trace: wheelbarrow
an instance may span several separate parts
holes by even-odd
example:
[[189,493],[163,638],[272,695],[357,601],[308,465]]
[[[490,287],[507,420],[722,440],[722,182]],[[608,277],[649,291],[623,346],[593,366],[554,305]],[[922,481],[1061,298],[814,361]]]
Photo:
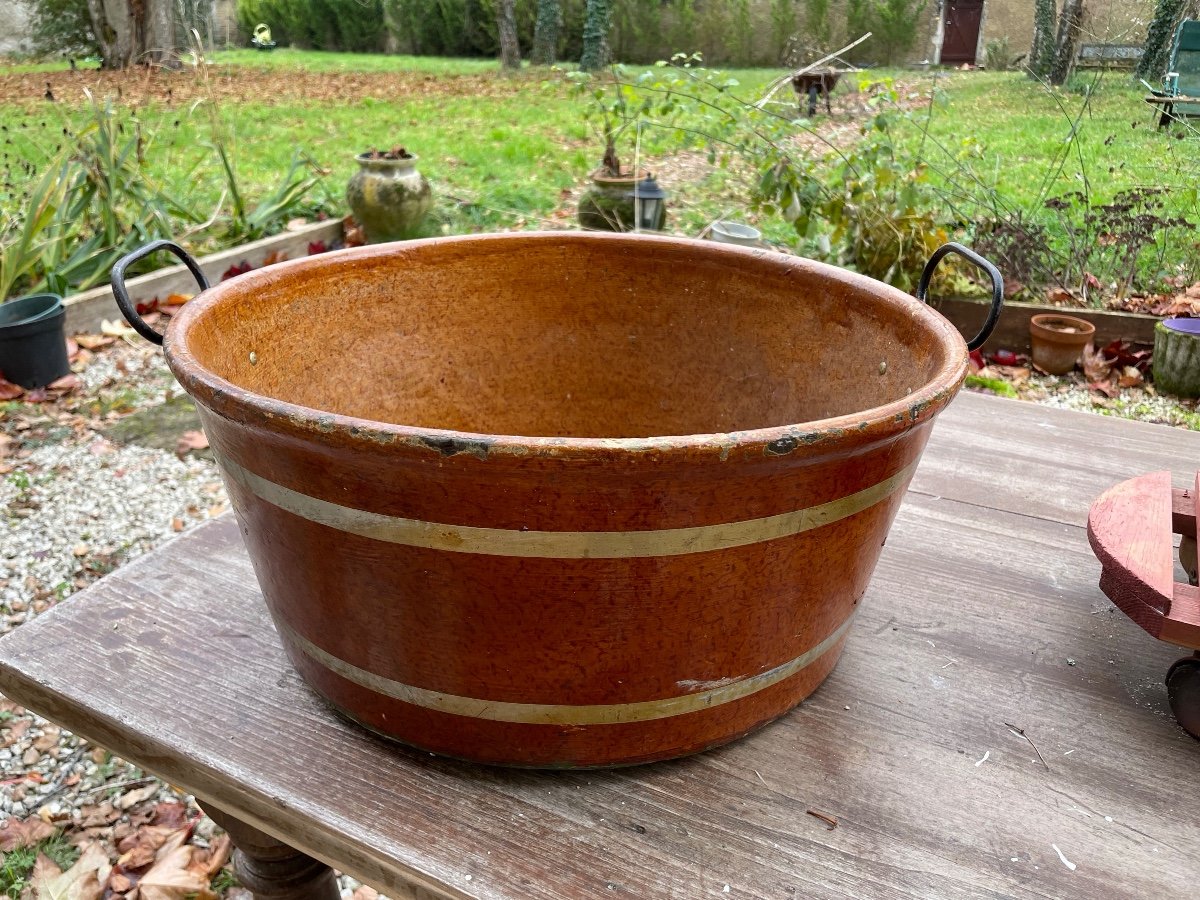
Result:
[[[1100,588],[1123,612],[1155,638],[1195,651],[1200,650],[1200,589],[1197,585],[1197,499],[1200,495],[1200,471],[1193,489],[1172,489],[1170,471],[1160,471],[1139,476],[1116,485],[1101,496],[1089,510],[1088,537],[1102,567]],[[1175,661],[1165,675],[1169,705],[1179,724],[1191,735],[1200,740],[1200,652]],[[1175,580],[1172,534],[1180,534],[1179,559],[1189,578],[1188,585]]]
[[840,70],[830,69],[817,69],[793,75],[791,82],[803,109],[803,101],[807,97],[807,117],[812,118],[816,113],[818,97],[823,95],[825,103],[827,115],[832,113],[829,97],[844,72]]

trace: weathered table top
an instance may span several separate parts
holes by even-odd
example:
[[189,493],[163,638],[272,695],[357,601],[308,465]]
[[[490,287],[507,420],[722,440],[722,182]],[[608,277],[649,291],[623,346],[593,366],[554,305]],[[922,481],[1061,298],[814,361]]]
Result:
[[[272,834],[398,897],[415,884],[441,895],[499,898],[662,897],[1171,897],[1191,895],[1200,871],[1200,827],[1197,812],[1200,745],[1176,727],[1167,708],[1162,678],[1179,651],[1154,641],[1113,608],[1096,587],[1099,568],[1082,529],[1090,501],[1112,483],[1154,468],[1172,468],[1181,487],[1200,464],[1200,434],[964,394],[940,420],[837,670],[817,693],[786,718],[745,740],[689,759],[618,771],[537,773],[480,768],[393,746],[339,720],[304,687],[285,660],[265,613],[233,519],[217,520],[130,565],[0,641],[0,689],[22,703]],[[835,829],[806,813],[811,808],[837,817]],[[1024,729],[1045,762],[1028,743],[1004,723]]]

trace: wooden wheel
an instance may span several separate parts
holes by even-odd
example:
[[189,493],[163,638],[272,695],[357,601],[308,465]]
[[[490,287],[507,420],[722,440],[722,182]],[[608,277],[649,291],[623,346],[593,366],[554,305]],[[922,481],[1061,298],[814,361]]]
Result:
[[1195,738],[1200,739],[1200,653],[1177,661],[1169,669],[1166,678],[1167,692],[1171,709],[1181,727]]

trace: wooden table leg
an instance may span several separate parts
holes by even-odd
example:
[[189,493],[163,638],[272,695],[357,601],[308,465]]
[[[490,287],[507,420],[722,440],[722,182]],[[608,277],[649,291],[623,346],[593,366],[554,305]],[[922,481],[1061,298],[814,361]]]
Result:
[[340,891],[333,870],[327,865],[300,852],[280,841],[212,806],[205,806],[205,813],[229,834],[235,848],[233,857],[235,872],[240,884],[252,892],[256,900],[340,900]]

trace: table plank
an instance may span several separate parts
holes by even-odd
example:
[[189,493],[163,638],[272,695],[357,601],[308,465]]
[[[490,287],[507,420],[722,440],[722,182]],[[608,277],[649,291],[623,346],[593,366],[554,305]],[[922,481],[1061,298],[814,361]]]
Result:
[[[661,897],[1120,897],[1183,896],[1192,891],[1200,845],[1192,779],[1200,746],[1173,724],[1161,680],[1178,651],[1150,639],[1110,605],[1097,588],[1099,569],[1080,527],[1090,496],[1080,497],[1078,516],[1067,492],[1123,476],[1132,463],[1106,451],[1106,438],[1146,447],[1152,469],[1176,446],[1196,456],[1200,435],[1101,419],[1099,429],[1071,414],[963,397],[938,425],[916,486],[900,513],[840,665],[822,688],[794,712],[748,739],[687,759],[617,771],[536,773],[475,767],[392,745],[345,723],[304,687],[282,655],[231,517],[211,523],[142,558],[0,640],[0,689],[18,701],[303,850],[399,897],[413,884],[440,896],[496,898]],[[1041,517],[1020,510],[1026,475],[1006,479],[989,493],[986,475],[943,456],[966,448],[977,454],[999,435],[1018,435],[992,455],[1052,472],[1054,458],[1086,458],[1066,482],[1048,482],[1031,502]],[[838,817],[835,830],[806,813],[811,807]],[[1009,728],[1022,727],[1045,759]]]
[[1194,472],[1200,468],[1200,434],[1188,430],[1050,407],[963,391],[938,419],[910,490],[1071,524],[1084,525],[1091,502],[1115,483],[1157,469],[1171,470],[1176,487],[1194,487]]

